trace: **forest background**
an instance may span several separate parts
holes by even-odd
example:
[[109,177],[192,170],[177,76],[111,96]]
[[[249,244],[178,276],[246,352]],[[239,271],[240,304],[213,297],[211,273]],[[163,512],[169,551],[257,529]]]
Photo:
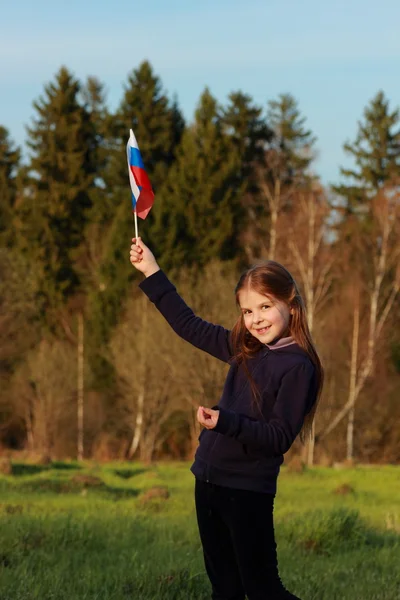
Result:
[[306,462],[328,465],[342,460],[370,463],[397,463],[400,458],[400,433],[396,424],[400,417],[400,314],[398,296],[400,281],[400,112],[380,90],[366,104],[355,139],[344,144],[354,167],[342,170],[341,184],[324,187],[315,169],[317,132],[311,131],[295,97],[284,93],[258,106],[250,95],[237,89],[222,106],[208,88],[204,89],[192,120],[186,123],[177,98],[169,97],[152,65],[145,60],[128,74],[120,104],[114,111],[108,109],[103,82],[92,77],[83,82],[63,66],[34,103],[34,116],[27,130],[28,159],[24,160],[8,129],[0,126],[0,441],[3,454],[18,454],[45,459],[92,458],[97,460],[187,458],[193,455],[199,433],[195,415],[198,405],[217,403],[227,367],[178,339],[137,288],[141,277],[129,264],[129,248],[133,232],[125,149],[130,126],[134,130],[157,197],[147,221],[139,223],[141,234],[188,303],[202,317],[230,328],[238,317],[233,290],[239,274],[248,265],[263,259],[279,260],[292,271],[304,294],[310,327],[325,367],[325,386],[311,441],[305,448],[296,442],[290,454]]

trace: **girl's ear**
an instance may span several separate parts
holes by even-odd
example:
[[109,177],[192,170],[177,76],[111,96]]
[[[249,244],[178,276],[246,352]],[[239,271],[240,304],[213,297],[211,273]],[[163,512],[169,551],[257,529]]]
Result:
[[294,313],[294,309],[292,306],[290,309],[290,315],[293,315]]

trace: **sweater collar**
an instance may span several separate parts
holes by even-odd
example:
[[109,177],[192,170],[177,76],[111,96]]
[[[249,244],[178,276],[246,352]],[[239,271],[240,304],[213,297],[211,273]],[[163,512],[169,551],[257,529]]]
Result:
[[296,343],[292,336],[282,338],[278,339],[275,343],[269,344],[264,344],[271,350],[273,350],[282,348]]

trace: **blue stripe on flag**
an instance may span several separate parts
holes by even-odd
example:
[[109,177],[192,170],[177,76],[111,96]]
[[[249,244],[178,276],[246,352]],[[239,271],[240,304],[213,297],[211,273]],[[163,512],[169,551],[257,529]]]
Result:
[[134,210],[136,206],[136,199],[134,195],[133,194],[132,192],[131,197],[132,205],[132,209]]
[[144,169],[144,166],[140,152],[137,148],[130,147],[130,159],[129,163],[131,167],[132,166],[138,167]]

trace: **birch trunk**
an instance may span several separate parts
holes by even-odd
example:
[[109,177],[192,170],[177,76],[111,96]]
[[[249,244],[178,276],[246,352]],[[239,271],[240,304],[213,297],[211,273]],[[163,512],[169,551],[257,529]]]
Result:
[[137,409],[133,437],[128,452],[128,458],[131,460],[138,448],[141,441],[143,428],[145,392],[146,384],[147,349],[147,340],[148,312],[148,300],[143,296],[142,301],[142,308],[141,312],[142,316],[141,333],[140,339],[141,339],[140,363],[138,367],[139,385],[139,390],[137,398]]
[[277,232],[277,227],[278,215],[281,202],[281,190],[280,181],[276,180],[274,188],[274,196],[267,196],[269,201],[270,213],[270,238],[269,251],[268,256],[269,260],[274,260],[276,254]]
[[[303,287],[306,301],[308,326],[311,334],[313,333],[317,302],[322,303],[325,298],[329,283],[329,277],[330,263],[328,262],[317,270],[316,262],[322,239],[326,207],[325,200],[320,193],[311,190],[305,194],[301,193],[299,197],[299,212],[295,217],[299,218],[300,229],[304,227],[306,234],[306,243],[301,247],[297,241],[299,233],[292,230],[289,240],[289,247],[299,272]],[[314,420],[309,439],[304,449],[303,456],[308,466],[312,466],[314,462],[315,446],[315,418]]]
[[[390,193],[388,197],[383,196],[376,198],[373,215],[380,228],[375,232],[376,244],[374,260],[375,272],[372,282],[372,289],[369,306],[369,322],[366,355],[360,369],[356,370],[354,390],[349,396],[348,400],[336,416],[319,436],[321,440],[331,433],[337,426],[354,408],[359,395],[363,388],[368,377],[372,374],[377,342],[380,337],[385,323],[399,291],[400,283],[398,270],[392,287],[387,297],[382,302],[382,285],[384,277],[392,266],[397,264],[399,256],[399,245],[398,230],[394,230],[398,223],[398,212],[399,208],[398,201],[392,203]],[[392,242],[392,249],[389,253],[389,238],[393,233],[395,238]]]
[[84,321],[82,312],[78,312],[78,340],[77,353],[78,357],[77,374],[77,456],[79,461],[82,461],[84,457]]
[[353,462],[354,456],[354,427],[356,390],[357,372],[358,353],[359,331],[359,321],[360,317],[359,312],[359,301],[357,296],[354,312],[353,321],[352,348],[351,353],[350,379],[349,384],[349,400],[353,402],[349,412],[347,430],[347,452],[346,459]]
[[29,406],[26,412],[26,420],[25,418],[27,435],[28,447],[31,453],[34,449],[34,436],[33,429],[32,416],[32,412],[30,407]]

